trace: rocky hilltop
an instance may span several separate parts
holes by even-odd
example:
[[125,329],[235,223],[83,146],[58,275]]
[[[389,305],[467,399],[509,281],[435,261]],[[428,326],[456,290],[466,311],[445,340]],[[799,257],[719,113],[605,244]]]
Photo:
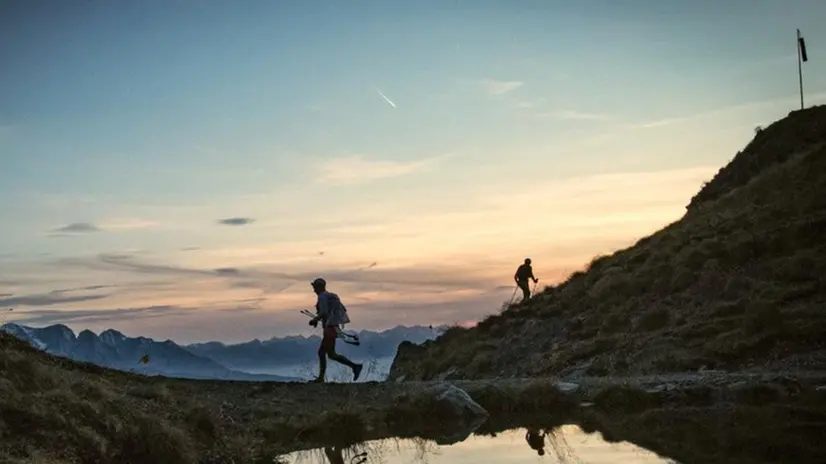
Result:
[[575,272],[564,283],[546,288],[527,303],[518,303],[470,328],[454,327],[435,340],[419,346],[402,342],[390,372],[390,380],[469,379],[500,377],[636,375],[708,370],[755,371],[823,370],[826,366],[826,243],[823,238],[826,227],[826,106],[793,112],[756,133],[754,139],[693,198],[681,219],[613,255],[596,257],[583,271]]

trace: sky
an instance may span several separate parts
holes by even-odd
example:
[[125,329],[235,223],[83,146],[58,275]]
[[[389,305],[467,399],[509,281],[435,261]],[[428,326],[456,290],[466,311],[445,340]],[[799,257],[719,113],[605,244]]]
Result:
[[826,102],[825,3],[818,0],[750,0],[669,2],[634,0],[508,1],[426,0],[412,2],[309,0],[302,2],[242,1],[0,1],[0,308],[15,308],[3,318],[37,327],[61,322],[76,330],[116,328],[127,334],[184,342],[215,340],[233,342],[315,332],[298,310],[314,306],[311,279],[323,275],[349,308],[352,329],[382,329],[398,325],[469,323],[496,311],[513,295],[513,271],[527,256],[532,258],[540,289],[585,266],[595,256],[623,248],[682,216],[692,195],[753,138],[754,130],[799,109],[796,28],[806,40],[809,61],[803,64],[806,106]]

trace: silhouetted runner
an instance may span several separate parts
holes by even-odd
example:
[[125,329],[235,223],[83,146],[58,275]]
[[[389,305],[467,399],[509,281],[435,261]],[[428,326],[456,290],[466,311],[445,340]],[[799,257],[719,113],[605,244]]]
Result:
[[545,436],[545,432],[541,432],[535,429],[527,429],[525,437],[527,442],[531,448],[537,451],[538,455],[543,456],[545,452],[544,448],[545,444],[544,440]]
[[534,283],[539,281],[534,277],[531,265],[531,258],[526,258],[523,264],[518,267],[514,275],[514,279],[517,285],[523,291],[523,297],[522,301],[527,301],[531,295],[529,284],[529,279],[533,279]]
[[338,447],[325,447],[324,452],[327,458],[331,464],[345,464],[345,462],[342,454],[342,450]]
[[318,322],[322,320],[323,336],[318,351],[320,372],[314,382],[323,383],[325,379],[327,357],[349,367],[353,370],[353,380],[357,381],[364,366],[353,362],[335,351],[335,347],[339,326],[349,321],[345,308],[336,294],[326,290],[326,281],[322,278],[317,278],[311,284],[314,291],[318,296],[316,307],[316,316],[308,322],[312,327],[317,327]]
[[[328,446],[324,448],[324,452],[327,458],[331,464],[345,464],[345,460],[343,456],[343,451],[340,447],[336,446]],[[351,457],[349,463],[352,464],[364,464],[367,459],[367,452],[363,452]]]

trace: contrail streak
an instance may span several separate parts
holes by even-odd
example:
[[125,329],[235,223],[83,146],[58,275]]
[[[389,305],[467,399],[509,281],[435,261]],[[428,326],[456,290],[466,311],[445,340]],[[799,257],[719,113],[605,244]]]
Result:
[[396,104],[387,97],[380,89],[376,88],[376,90],[381,97],[390,105],[394,108],[396,108]]

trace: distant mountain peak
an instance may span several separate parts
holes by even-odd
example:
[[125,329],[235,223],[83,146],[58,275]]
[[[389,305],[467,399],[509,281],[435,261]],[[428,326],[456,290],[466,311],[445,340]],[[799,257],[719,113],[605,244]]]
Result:
[[125,335],[121,332],[117,330],[113,329],[110,328],[103,331],[100,335],[109,334],[122,338],[125,338]]
[[[195,354],[213,359],[224,365],[234,369],[265,371],[273,367],[296,365],[316,362],[319,336],[290,335],[285,337],[274,337],[262,342],[257,338],[244,342],[228,344],[216,342],[208,342],[185,345],[184,348]],[[358,347],[342,343],[337,346],[337,351],[353,359],[365,360],[395,356],[399,343],[406,341],[417,344],[436,338],[440,333],[439,327],[417,326],[398,326],[382,331],[361,330],[357,332],[361,343]]]
[[108,329],[100,333],[99,337],[102,342],[106,344],[114,347],[123,342],[127,337],[119,331],[112,329]]
[[[282,381],[299,380],[283,376],[251,374],[230,369],[215,360],[197,354],[185,349],[168,339],[163,342],[158,342],[146,337],[131,338],[114,329],[106,329],[98,335],[88,329],[82,330],[76,338],[70,328],[63,325],[55,325],[39,328],[35,328],[9,322],[0,327],[1,330],[29,343],[36,348],[55,355],[116,369],[189,378],[203,378],[237,380],[271,380]],[[148,363],[136,366],[136,361],[147,355],[151,353],[151,358]]]

